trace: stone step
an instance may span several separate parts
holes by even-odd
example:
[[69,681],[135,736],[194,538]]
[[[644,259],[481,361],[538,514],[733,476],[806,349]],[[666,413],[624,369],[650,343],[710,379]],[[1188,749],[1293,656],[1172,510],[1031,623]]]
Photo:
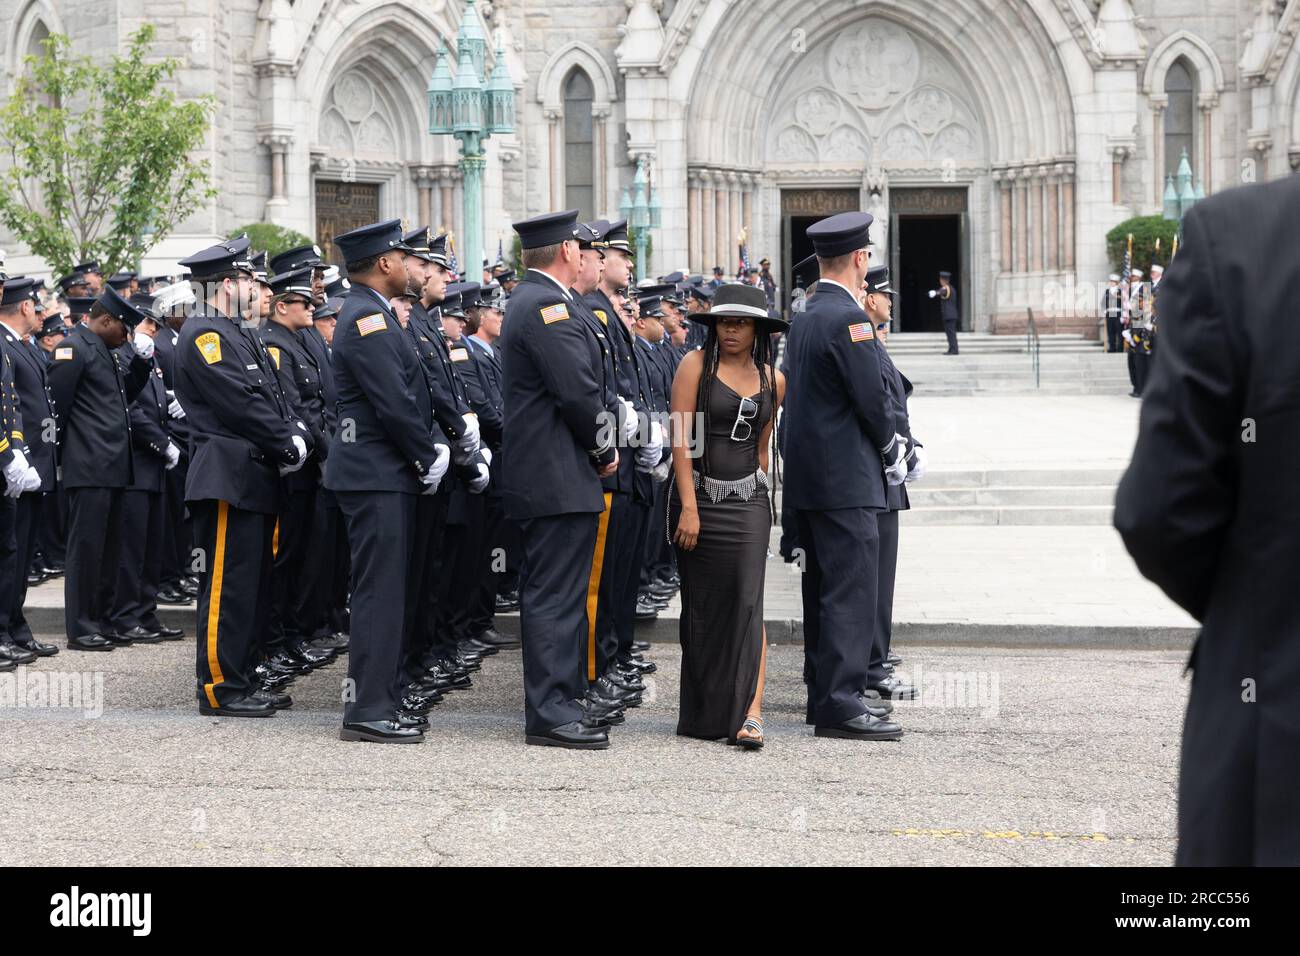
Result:
[[931,489],[980,488],[1005,488],[1062,486],[1077,487],[1104,487],[1114,490],[1122,476],[1124,470],[1112,468],[1078,469],[1073,468],[1053,469],[991,469],[929,470],[923,479],[924,486]]
[[1106,505],[1113,504],[1115,493],[1114,485],[1059,485],[1016,487],[926,488],[924,480],[908,487],[909,498],[912,508],[1038,506],[1052,505],[1064,507]]
[[1007,506],[1003,507],[951,506],[912,509],[902,513],[901,521],[908,524],[940,526],[1001,525],[1044,525],[1059,526],[1102,525],[1111,524],[1114,508],[1109,505],[1081,505],[1072,507],[1052,506]]

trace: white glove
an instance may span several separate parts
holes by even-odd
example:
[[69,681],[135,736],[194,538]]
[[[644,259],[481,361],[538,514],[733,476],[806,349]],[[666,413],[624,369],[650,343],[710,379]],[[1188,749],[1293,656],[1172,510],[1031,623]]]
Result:
[[39,473],[33,466],[29,466],[21,481],[20,488],[20,494],[39,490],[42,482]]
[[1122,337],[1125,342],[1131,346],[1133,345],[1133,339],[1131,331],[1125,328],[1122,333]]
[[665,460],[660,463],[650,470],[650,474],[656,483],[665,481],[668,477],[671,467],[671,460]]
[[23,486],[22,478],[15,480],[11,480],[6,477],[6,487],[4,493],[6,497],[10,497],[16,499],[23,493],[22,484]]
[[463,434],[456,442],[457,453],[456,460],[457,464],[468,464],[478,451],[480,444],[480,429],[477,416],[471,412],[463,416],[465,427]]
[[469,482],[469,488],[472,494],[480,494],[487,489],[490,479],[490,473],[488,464],[480,462],[477,466],[478,472],[477,476]]
[[133,344],[137,353],[146,360],[151,359],[153,355],[155,346],[154,339],[142,332],[136,332],[133,337]]
[[168,411],[171,418],[176,419],[183,419],[186,414],[182,406],[172,390],[168,390],[166,394],[169,399]]
[[305,462],[307,454],[307,450],[305,442],[300,436],[294,435],[292,439],[293,444],[298,454],[298,459],[295,463],[280,466],[279,471],[279,475],[284,476],[300,469]]
[[911,469],[906,476],[905,481],[909,483],[923,478],[926,470],[926,455],[924,447],[917,445],[915,449],[914,463]]
[[20,483],[28,468],[29,464],[22,449],[14,448],[11,462],[2,470],[7,483],[14,484]]
[[663,446],[663,430],[659,422],[651,420],[650,425],[650,431],[647,443],[638,448],[635,457],[635,463],[638,470],[652,473],[661,462]]
[[435,460],[430,466],[426,473],[420,477],[420,481],[425,487],[421,494],[434,494],[438,489],[441,480],[445,475],[450,465],[451,453],[450,449],[447,445],[439,443],[435,445],[437,453]]
[[173,443],[169,441],[166,451],[167,464],[164,470],[170,470],[177,466],[179,462],[180,454],[179,448]]
[[903,436],[895,434],[896,446],[896,457],[893,463],[885,466],[885,476],[888,484],[892,486],[902,484],[906,478],[907,468],[905,461],[907,441]]
[[624,410],[621,431],[622,442],[627,445],[638,432],[638,417],[632,403],[625,399],[619,398]]
[[937,295],[937,290],[929,290],[927,294],[929,298],[934,299]]

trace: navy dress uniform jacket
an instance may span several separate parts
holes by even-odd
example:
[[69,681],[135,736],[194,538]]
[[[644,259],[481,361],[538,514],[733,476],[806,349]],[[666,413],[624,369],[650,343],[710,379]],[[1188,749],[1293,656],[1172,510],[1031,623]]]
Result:
[[1293,582],[1300,558],[1300,492],[1294,479],[1300,466],[1300,329],[1295,316],[1295,291],[1300,285],[1300,260],[1295,255],[1295,224],[1300,218],[1300,179],[1288,178],[1219,193],[1197,204],[1182,221],[1182,242],[1160,285],[1161,342],[1143,397],[1135,455],[1118,488],[1114,522],[1141,572],[1202,624],[1188,665],[1194,670],[1181,747],[1177,864],[1212,866],[1300,866],[1300,758],[1300,607]]
[[611,462],[616,454],[614,429],[607,420],[599,372],[604,360],[598,339],[575,309],[575,302],[548,276],[529,269],[508,300],[502,343],[505,390],[503,462],[503,497],[508,516],[516,520],[570,513],[603,513],[604,496],[596,468]]
[[[159,493],[163,491],[168,447],[170,439],[167,429],[169,403],[161,370],[156,363],[150,362],[153,367],[146,383],[129,407],[134,473],[131,489]],[[119,351],[125,361],[124,346]]]
[[286,484],[289,491],[313,491],[320,482],[321,463],[328,455],[329,438],[324,415],[324,396],[320,371],[303,341],[296,332],[273,321],[267,321],[261,331],[262,342],[271,360],[282,392],[294,413],[305,425],[311,436],[312,454],[302,468],[286,476]]
[[325,469],[325,487],[335,492],[368,491],[418,494],[424,489],[419,479],[436,459],[433,406],[429,380],[417,349],[382,296],[367,287],[353,282],[340,309],[333,345],[333,370],[337,394],[338,430],[333,437]]
[[237,508],[263,514],[276,514],[281,510],[284,487],[278,472],[279,466],[297,461],[298,454],[291,438],[300,436],[311,451],[310,434],[293,416],[267,367],[254,331],[244,329],[228,316],[196,314],[187,319],[176,345],[176,396],[185,410],[190,432],[190,465],[186,474],[186,501],[222,500]]
[[785,404],[785,497],[792,509],[822,511],[855,508],[885,509],[887,504],[882,454],[892,460],[895,454],[896,408],[884,375],[880,349],[870,319],[846,289],[824,281],[788,335],[786,360],[789,371]]
[[[907,406],[907,401],[913,390],[912,384],[895,366],[886,348],[882,347],[880,353],[885,376],[894,404],[896,433],[907,439],[907,452],[910,458],[916,445],[911,432]],[[886,486],[887,510],[892,511],[910,510],[910,504],[905,483]]]
[[42,356],[22,342],[6,327],[0,326],[4,350],[11,358],[13,384],[17,394],[22,426],[19,430],[19,439],[25,447],[25,455],[29,464],[35,467],[41,479],[40,492],[51,492],[55,490],[57,440],[55,411],[47,377],[47,362]]
[[133,482],[129,405],[148,381],[153,365],[139,356],[129,342],[122,346],[119,359],[86,325],[77,325],[55,350],[47,373],[58,423],[62,483],[64,487],[128,488]]

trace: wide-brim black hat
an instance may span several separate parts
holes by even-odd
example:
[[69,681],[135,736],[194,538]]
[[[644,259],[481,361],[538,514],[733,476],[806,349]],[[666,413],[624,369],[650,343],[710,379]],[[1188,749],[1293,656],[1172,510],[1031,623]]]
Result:
[[690,317],[694,321],[712,322],[718,316],[729,316],[749,318],[754,321],[756,328],[765,327],[771,331],[783,331],[789,329],[789,323],[782,318],[771,316],[768,312],[766,295],[762,288],[739,283],[721,285],[715,292],[710,310],[706,313],[698,313]]

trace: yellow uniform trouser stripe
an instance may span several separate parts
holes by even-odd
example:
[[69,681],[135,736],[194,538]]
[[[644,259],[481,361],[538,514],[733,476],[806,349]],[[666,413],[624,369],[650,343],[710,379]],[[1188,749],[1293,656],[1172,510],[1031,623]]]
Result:
[[594,681],[596,677],[596,621],[599,591],[608,526],[612,502],[612,492],[606,492],[604,496],[604,510],[599,519],[597,539],[595,545],[587,598],[588,634],[588,679]]
[[205,693],[211,706],[215,708],[219,705],[213,689],[225,681],[218,660],[218,633],[223,581],[225,550],[229,504],[219,500],[215,546],[210,570],[211,582],[207,623],[207,659],[212,682],[205,685]]
[[274,528],[272,544],[273,558],[278,557],[278,546],[280,530],[280,520],[277,518]]

